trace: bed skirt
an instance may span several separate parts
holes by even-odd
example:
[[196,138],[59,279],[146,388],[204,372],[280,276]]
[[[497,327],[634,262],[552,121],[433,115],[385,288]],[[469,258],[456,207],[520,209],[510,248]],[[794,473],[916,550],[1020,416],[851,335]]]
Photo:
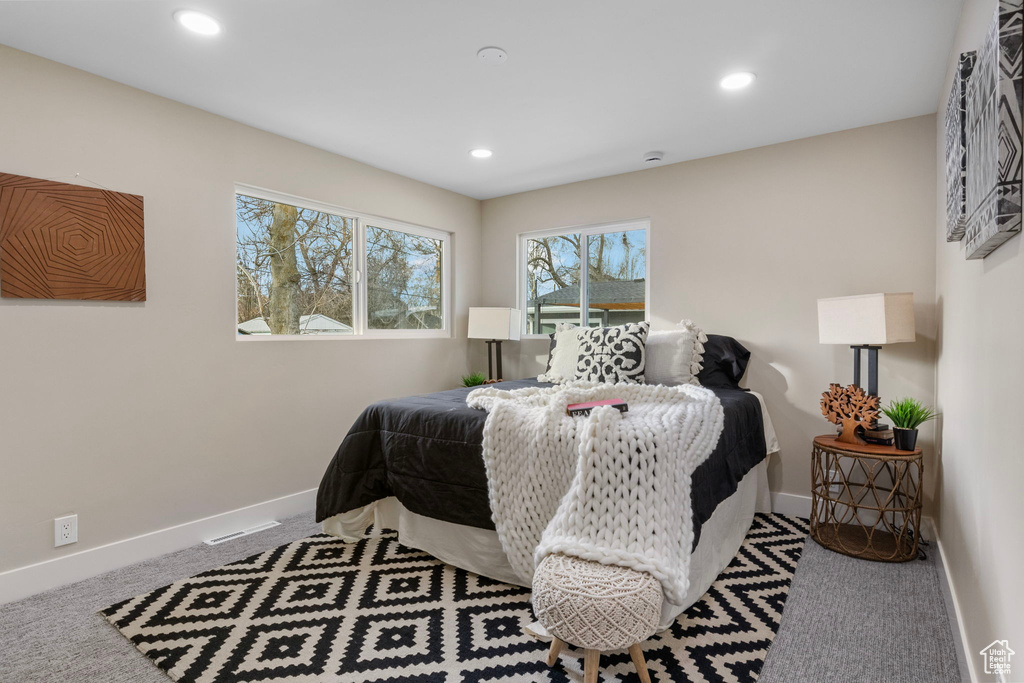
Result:
[[[493,579],[512,584],[522,584],[513,572],[495,531],[442,521],[410,512],[393,496],[352,511],[323,520],[322,527],[325,533],[350,541],[361,539],[367,527],[396,529],[403,545],[426,552],[447,563]],[[663,603],[659,629],[665,629],[674,622],[676,617],[698,600],[735,556],[749,529],[755,512],[770,512],[770,499],[767,480],[767,458],[745,475],[732,495],[721,502],[703,527],[701,537],[691,556],[689,589],[682,605]]]

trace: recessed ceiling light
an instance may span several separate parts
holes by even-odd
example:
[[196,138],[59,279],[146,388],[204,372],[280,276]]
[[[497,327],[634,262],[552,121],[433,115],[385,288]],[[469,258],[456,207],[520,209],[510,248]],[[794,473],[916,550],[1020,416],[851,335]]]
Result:
[[470,153],[473,157],[481,159],[488,158],[492,156],[493,152],[488,149],[478,148],[470,151]]
[[661,151],[652,151],[644,154],[643,157],[644,162],[649,163],[656,163],[661,161],[664,159],[665,153]]
[[180,10],[174,13],[174,18],[180,25],[193,32],[203,35],[217,35],[221,30],[219,23],[214,19],[208,15],[192,10]]
[[721,79],[720,86],[724,89],[731,90],[742,89],[752,84],[756,77],[752,72],[736,72],[728,75]]

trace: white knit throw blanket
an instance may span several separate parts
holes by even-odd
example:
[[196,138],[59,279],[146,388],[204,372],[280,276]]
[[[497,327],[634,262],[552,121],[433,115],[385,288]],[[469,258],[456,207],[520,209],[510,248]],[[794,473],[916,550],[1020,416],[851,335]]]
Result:
[[[679,605],[686,596],[692,540],[691,477],[696,467],[712,453],[723,427],[723,409],[712,391],[695,385],[669,386],[575,382],[548,388],[530,388],[508,391],[485,387],[472,392],[467,399],[469,406],[489,411],[483,434],[483,448],[493,520],[500,540],[514,571],[526,585],[532,581],[535,566],[547,555],[557,553],[648,572],[662,583],[666,600]],[[599,407],[586,417],[566,416],[567,404],[607,399],[624,399],[628,404],[627,414],[610,407]]]

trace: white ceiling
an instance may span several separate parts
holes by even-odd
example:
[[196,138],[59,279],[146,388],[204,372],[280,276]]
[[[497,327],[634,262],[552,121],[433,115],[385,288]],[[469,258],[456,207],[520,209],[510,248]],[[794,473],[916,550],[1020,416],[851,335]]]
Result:
[[[480,199],[640,169],[644,152],[663,149],[670,163],[934,112],[962,0],[487,0],[179,0],[0,2],[0,42],[379,167]],[[173,11],[184,7],[205,11],[220,21],[224,32],[213,38],[189,34],[171,19]],[[758,73],[754,86],[730,93],[717,87],[721,76],[741,69]],[[494,45],[504,48],[510,57],[504,66],[490,67],[475,59],[478,48]],[[493,158],[479,161],[467,153],[476,146],[494,149]]]

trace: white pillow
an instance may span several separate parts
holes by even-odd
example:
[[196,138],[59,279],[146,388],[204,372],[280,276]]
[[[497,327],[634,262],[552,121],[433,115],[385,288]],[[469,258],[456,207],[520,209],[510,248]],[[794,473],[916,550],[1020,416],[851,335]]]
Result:
[[553,345],[550,351],[547,372],[538,376],[539,381],[558,384],[573,380],[579,355],[580,341],[578,334],[579,328],[569,323],[557,323],[555,332],[552,336]]
[[677,329],[669,331],[653,331],[648,334],[646,346],[646,358],[645,383],[672,386],[684,384],[699,384],[697,377],[702,368],[702,358],[704,351],[704,344],[707,340],[705,333],[691,321],[684,319],[677,325]]

